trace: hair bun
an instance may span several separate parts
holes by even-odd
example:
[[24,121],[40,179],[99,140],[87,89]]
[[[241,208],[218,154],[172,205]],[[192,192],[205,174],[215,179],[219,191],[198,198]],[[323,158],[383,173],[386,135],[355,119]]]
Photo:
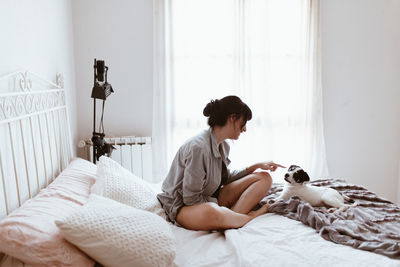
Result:
[[219,100],[217,99],[215,100],[211,100],[206,106],[203,110],[203,115],[207,117],[209,117],[212,113],[213,115],[214,111],[218,109],[219,104]]

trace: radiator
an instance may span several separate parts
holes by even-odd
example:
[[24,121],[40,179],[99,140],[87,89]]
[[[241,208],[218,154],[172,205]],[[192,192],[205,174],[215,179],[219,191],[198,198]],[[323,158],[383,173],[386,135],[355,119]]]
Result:
[[[147,181],[152,182],[152,156],[151,137],[144,137],[127,136],[123,137],[104,138],[106,142],[112,144],[115,148],[111,154],[111,158],[121,164],[125,168],[131,171],[131,172]],[[93,163],[93,149],[91,141],[85,141],[85,145],[84,145],[87,149],[88,158]]]

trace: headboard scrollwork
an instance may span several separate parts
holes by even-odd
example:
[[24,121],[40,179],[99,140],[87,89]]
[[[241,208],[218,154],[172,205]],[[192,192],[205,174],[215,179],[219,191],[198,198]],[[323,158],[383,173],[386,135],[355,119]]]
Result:
[[64,85],[64,80],[62,74],[57,74],[55,83],[29,71],[16,71],[0,78],[0,141],[0,197],[0,218],[7,215],[13,210],[21,206],[23,202],[37,194],[42,188],[47,186],[68,164],[72,156],[70,132]]

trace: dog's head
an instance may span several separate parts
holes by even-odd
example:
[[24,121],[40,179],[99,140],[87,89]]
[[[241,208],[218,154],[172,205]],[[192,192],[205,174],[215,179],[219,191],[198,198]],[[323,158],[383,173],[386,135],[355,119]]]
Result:
[[305,182],[310,180],[310,179],[307,173],[300,167],[296,165],[292,165],[288,168],[288,172],[285,175],[285,181],[289,182],[288,183],[292,184],[296,183],[301,184]]

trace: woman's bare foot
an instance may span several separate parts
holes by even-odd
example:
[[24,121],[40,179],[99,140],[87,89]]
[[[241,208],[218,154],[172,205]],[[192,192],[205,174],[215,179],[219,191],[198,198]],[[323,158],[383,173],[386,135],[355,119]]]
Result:
[[255,218],[266,213],[267,213],[268,209],[271,206],[268,204],[264,204],[262,207],[257,210],[253,211],[251,211],[247,214],[254,219]]

